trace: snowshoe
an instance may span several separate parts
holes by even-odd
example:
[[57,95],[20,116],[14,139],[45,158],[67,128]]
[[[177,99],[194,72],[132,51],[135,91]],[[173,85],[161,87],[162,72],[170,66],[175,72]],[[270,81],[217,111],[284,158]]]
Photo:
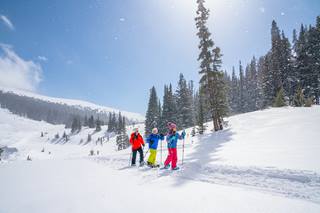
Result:
[[181,169],[177,166],[177,167],[171,169],[173,170],[177,170]]
[[158,164],[153,164],[149,162],[147,162],[147,166],[151,168],[157,168],[161,166]]
[[165,166],[161,168],[163,170],[171,168],[170,167],[169,163],[168,165],[165,165]]
[[140,162],[140,163],[139,167],[143,167],[145,164],[145,162]]

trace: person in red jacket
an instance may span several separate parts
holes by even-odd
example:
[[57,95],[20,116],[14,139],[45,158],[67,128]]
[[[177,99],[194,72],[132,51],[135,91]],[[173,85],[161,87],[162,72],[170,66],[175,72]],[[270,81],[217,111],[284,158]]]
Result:
[[130,143],[132,146],[132,160],[131,165],[134,166],[135,166],[136,161],[136,157],[137,151],[139,152],[140,156],[140,166],[144,165],[144,159],[142,145],[144,148],[145,144],[143,138],[139,132],[138,128],[135,128],[133,133],[131,135],[130,139]]

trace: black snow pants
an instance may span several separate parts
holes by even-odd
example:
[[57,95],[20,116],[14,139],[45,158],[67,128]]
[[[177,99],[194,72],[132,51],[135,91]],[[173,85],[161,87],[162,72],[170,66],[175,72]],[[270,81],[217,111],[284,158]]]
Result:
[[142,147],[138,148],[140,149],[132,150],[132,165],[135,165],[136,161],[136,155],[138,151],[140,155],[140,165],[143,161],[144,163],[144,159]]

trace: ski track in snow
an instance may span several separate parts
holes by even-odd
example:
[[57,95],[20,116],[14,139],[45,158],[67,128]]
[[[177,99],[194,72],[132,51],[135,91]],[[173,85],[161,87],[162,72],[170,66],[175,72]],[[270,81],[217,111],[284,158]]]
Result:
[[147,182],[156,181],[160,178],[164,178],[171,177],[175,179],[174,184],[178,186],[185,184],[189,181],[198,181],[215,184],[242,187],[255,190],[262,191],[291,198],[294,198],[306,200],[320,204],[320,175],[315,172],[304,170],[294,170],[288,169],[282,170],[270,167],[263,168],[255,167],[243,167],[224,165],[216,165],[202,166],[196,162],[185,162],[179,171],[164,170],[156,169],[151,169],[145,166],[141,167],[133,168],[129,166],[129,159],[127,154],[118,154],[120,155],[113,156],[89,157],[89,159],[120,171],[125,170],[131,170],[134,174],[142,176],[142,183]]

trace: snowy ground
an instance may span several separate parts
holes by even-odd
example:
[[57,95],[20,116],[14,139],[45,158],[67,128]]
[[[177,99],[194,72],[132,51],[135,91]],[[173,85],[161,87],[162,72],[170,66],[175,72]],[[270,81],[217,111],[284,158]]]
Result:
[[[54,140],[53,136],[59,131],[60,137],[64,131],[63,126],[55,126],[18,117],[0,109],[0,145],[17,148],[18,152],[14,153],[0,163],[0,213],[29,212],[125,212],[165,212],[320,212],[320,145],[319,141],[320,133],[320,107],[310,108],[290,108],[272,109],[229,117],[229,128],[215,134],[208,130],[203,136],[187,137],[185,144],[185,156],[181,171],[165,171],[154,169],[129,167],[130,150],[116,151],[115,138],[111,137],[109,142],[96,145],[96,139],[105,136],[106,126],[97,134],[91,129],[83,129],[79,134],[70,137],[70,141]],[[166,153],[165,144],[163,141],[162,150],[158,152],[158,160],[164,160]],[[99,150],[100,155],[88,156],[90,149]],[[92,134],[93,141],[87,144],[86,140],[88,134]],[[181,166],[182,144],[180,141],[179,156]],[[40,137],[40,131],[48,132],[44,137]],[[32,161],[26,161],[27,154],[31,156]]]

